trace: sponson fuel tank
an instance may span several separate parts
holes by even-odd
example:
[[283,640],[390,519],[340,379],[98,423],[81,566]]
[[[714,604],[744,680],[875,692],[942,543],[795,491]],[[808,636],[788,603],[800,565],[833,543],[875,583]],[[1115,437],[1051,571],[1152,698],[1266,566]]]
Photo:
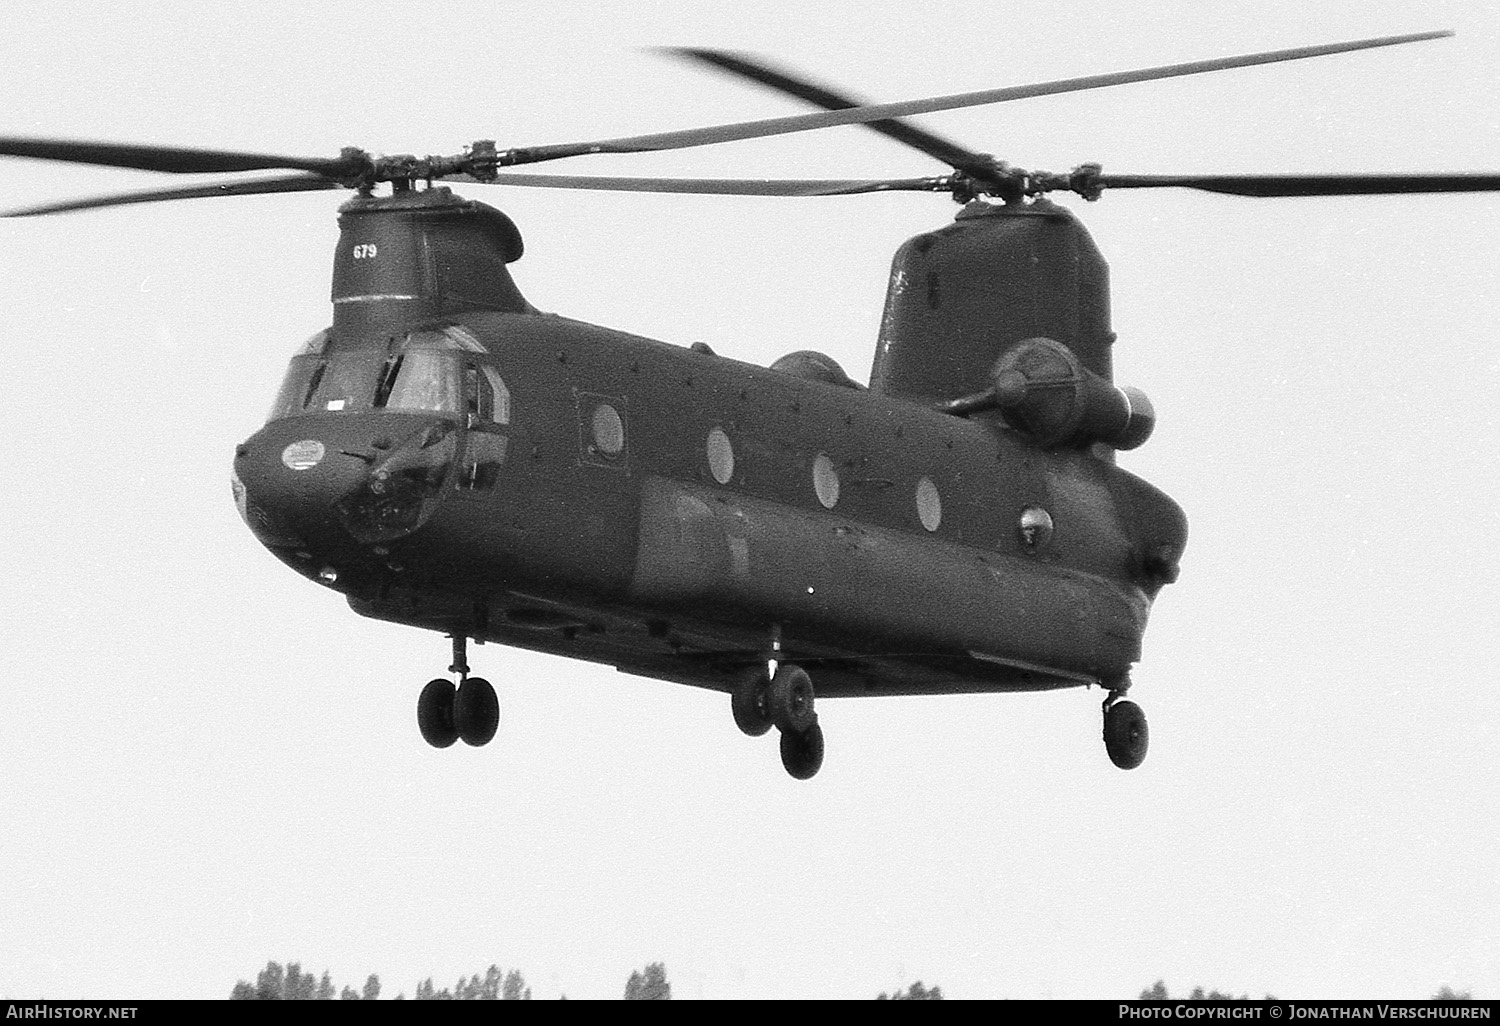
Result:
[[870,383],[871,390],[920,402],[949,400],[984,388],[995,360],[1021,340],[1039,337],[1057,340],[1067,346],[1087,369],[1107,381],[1112,380],[1108,266],[1087,231],[1068,210],[1040,198],[1030,203],[998,204],[976,201],[965,206],[950,226],[909,239],[896,253]]

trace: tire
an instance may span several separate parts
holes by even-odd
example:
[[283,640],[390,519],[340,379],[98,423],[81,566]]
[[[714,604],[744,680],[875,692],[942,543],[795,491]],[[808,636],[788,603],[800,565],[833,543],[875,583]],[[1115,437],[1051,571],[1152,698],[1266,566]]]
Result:
[[466,679],[458,689],[453,708],[453,720],[458,737],[468,745],[476,747],[483,746],[493,739],[498,729],[499,719],[498,699],[493,688],[487,680],[475,677]]
[[1128,770],[1138,767],[1145,759],[1149,743],[1149,732],[1145,716],[1138,705],[1128,700],[1120,700],[1111,704],[1104,714],[1103,738],[1109,758],[1119,768]]
[[427,743],[437,748],[448,748],[458,739],[458,732],[454,725],[454,685],[446,679],[434,679],[425,686],[420,694],[417,706],[417,719],[420,732]]
[[737,677],[731,695],[731,706],[734,722],[741,732],[751,737],[763,736],[774,724],[768,709],[767,695],[768,683],[764,667],[757,667],[745,671]]
[[773,722],[784,734],[802,734],[816,722],[812,681],[804,669],[792,665],[781,665],[771,681],[766,691],[766,706]]
[[780,739],[780,752],[784,768],[794,779],[807,780],[817,774],[823,762],[825,749],[823,731],[815,721],[805,732],[799,733],[782,732]]

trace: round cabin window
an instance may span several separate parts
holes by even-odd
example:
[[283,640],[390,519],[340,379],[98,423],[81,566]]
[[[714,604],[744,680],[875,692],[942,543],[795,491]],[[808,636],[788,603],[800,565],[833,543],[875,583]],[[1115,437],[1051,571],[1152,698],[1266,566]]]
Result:
[[831,509],[838,503],[840,484],[837,472],[832,460],[825,454],[820,453],[813,462],[813,485],[820,504],[827,509]]
[[623,422],[617,410],[609,403],[602,403],[595,407],[592,417],[592,432],[595,448],[601,454],[612,457],[620,455],[625,445],[625,431]]
[[1052,536],[1054,527],[1052,518],[1046,510],[1039,507],[1030,507],[1023,511],[1018,524],[1018,533],[1023,550],[1036,551],[1045,546]]
[[915,495],[917,512],[923,527],[930,532],[934,532],[939,528],[942,517],[941,497],[936,485],[928,478],[924,476],[918,482]]
[[733,476],[735,460],[732,444],[726,433],[720,427],[714,427],[708,434],[706,450],[708,464],[714,480],[721,485],[727,485]]

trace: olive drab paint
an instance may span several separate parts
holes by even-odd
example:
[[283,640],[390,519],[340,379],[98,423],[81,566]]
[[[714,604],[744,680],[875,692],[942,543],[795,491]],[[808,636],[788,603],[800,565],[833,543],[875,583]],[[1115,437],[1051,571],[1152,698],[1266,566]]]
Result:
[[[349,188],[358,195],[340,208],[330,324],[294,354],[266,426],[237,448],[231,482],[236,508],[266,548],[308,578],[344,594],[356,612],[450,635],[457,684],[434,679],[418,698],[418,728],[432,746],[483,745],[494,737],[499,707],[491,684],[468,674],[467,639],[501,642],[730,693],[733,722],[751,737],[779,728],[782,765],[798,780],[816,774],[825,753],[814,697],[1005,691],[1095,685],[1106,688],[1102,733],[1109,759],[1125,770],[1141,765],[1149,736],[1142,710],[1124,698],[1155,595],[1177,576],[1188,532],[1181,508],[1157,489],[1115,466],[1115,453],[1147,442],[1156,416],[1145,394],[1113,382],[1107,264],[1078,220],[1044,196],[1064,190],[1094,201],[1105,189],[1182,188],[1253,197],[1500,192],[1500,176],[1488,173],[1119,175],[1087,162],[1063,174],[1025,169],[902,120],[914,114],[1440,39],[1442,30],[1264,52],[872,106],[741,54],[688,47],[668,51],[813,103],[816,113],[573,143],[507,148],[485,138],[449,155],[374,154],[349,146],[333,159],[41,138],[0,138],[0,155],[174,173],[298,172],[26,207],[16,217],[143,202]],[[508,272],[524,248],[515,224],[494,207],[456,197],[441,181],[580,189],[802,197],[913,190],[946,193],[965,205],[951,224],[909,240],[895,256],[868,389],[819,352],[796,350],[767,368],[535,311]],[[951,173],[911,180],[688,179],[522,174],[512,167],[586,155],[670,150],[837,126],[862,123],[950,167]]]
[[445,186],[422,190],[407,189],[381,199],[360,195],[342,205],[339,211],[340,236],[334,263],[331,296],[334,307],[333,333],[335,344],[354,344],[425,319],[469,309],[490,309],[523,312],[531,310],[506,268],[523,254],[522,237],[509,217],[485,203],[458,199]]
[[1026,204],[994,204],[976,200],[964,206],[950,226],[909,239],[896,253],[871,376],[871,389],[915,401],[947,400],[975,390],[984,382],[993,363],[1010,346],[1027,338],[1044,337],[1064,343],[1091,372],[1106,380],[1112,380],[1110,308],[1107,264],[1087,231],[1069,211],[1043,198]]
[[[899,252],[871,389],[858,385],[824,355],[801,351],[768,368],[533,311],[506,268],[522,253],[519,232],[500,211],[435,188],[355,199],[341,208],[331,327],[294,360],[276,416],[238,450],[234,468],[245,519],[269,550],[308,578],[344,593],[358,613],[427,629],[608,664],[632,673],[725,691],[770,652],[808,669],[820,696],[1031,690],[1092,684],[1121,689],[1139,650],[1152,597],[1174,574],[1187,537],[1182,511],[1159,491],[1101,457],[1090,436],[1048,446],[994,417],[953,415],[934,401],[983,390],[997,355],[1026,338],[1051,337],[1107,381],[1110,336],[1104,263],[1080,226],[1061,210],[968,205],[952,227],[911,241]],[[1040,511],[1049,519],[1046,533],[1023,526]]]

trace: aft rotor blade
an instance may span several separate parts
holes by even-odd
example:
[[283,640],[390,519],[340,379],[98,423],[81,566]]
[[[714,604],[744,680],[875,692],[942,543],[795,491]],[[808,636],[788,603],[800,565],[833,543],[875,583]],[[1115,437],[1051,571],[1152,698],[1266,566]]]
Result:
[[1098,175],[1097,186],[1106,189],[1180,187],[1227,194],[1256,197],[1333,196],[1500,191],[1500,173],[1435,173],[1431,174],[1277,174],[1255,175]]
[[357,158],[347,156],[333,159],[291,157],[216,150],[34,138],[0,137],[0,155],[174,173],[205,173],[284,169],[303,170],[338,178],[360,173],[365,165]]
[[[773,88],[828,110],[848,109],[868,105],[862,101],[804,79],[747,54],[702,48],[666,47],[659,52],[704,64]],[[867,127],[916,149],[956,169],[976,174],[985,172],[991,164],[989,159],[941,136],[905,121],[892,119],[864,123]]]
[[1378,38],[1183,63],[1147,69],[1090,76],[937,97],[667,132],[596,141],[513,149],[497,155],[500,167],[590,154],[642,152],[686,148],[854,124],[862,124],[921,114],[1020,99],[1286,61],[1451,36],[1449,30]]
[[[550,188],[687,194],[704,194],[785,197],[820,197],[892,191],[948,191],[953,185],[948,176],[907,179],[875,180],[801,179],[711,179],[635,177],[543,175],[502,172],[493,179],[484,179],[484,184]],[[448,176],[445,181],[464,179],[479,181],[465,176]]]
[[324,190],[342,188],[338,182],[319,175],[306,174],[276,178],[250,179],[199,186],[116,194],[108,196],[52,203],[0,212],[1,217],[22,217],[142,203],[186,199]]

